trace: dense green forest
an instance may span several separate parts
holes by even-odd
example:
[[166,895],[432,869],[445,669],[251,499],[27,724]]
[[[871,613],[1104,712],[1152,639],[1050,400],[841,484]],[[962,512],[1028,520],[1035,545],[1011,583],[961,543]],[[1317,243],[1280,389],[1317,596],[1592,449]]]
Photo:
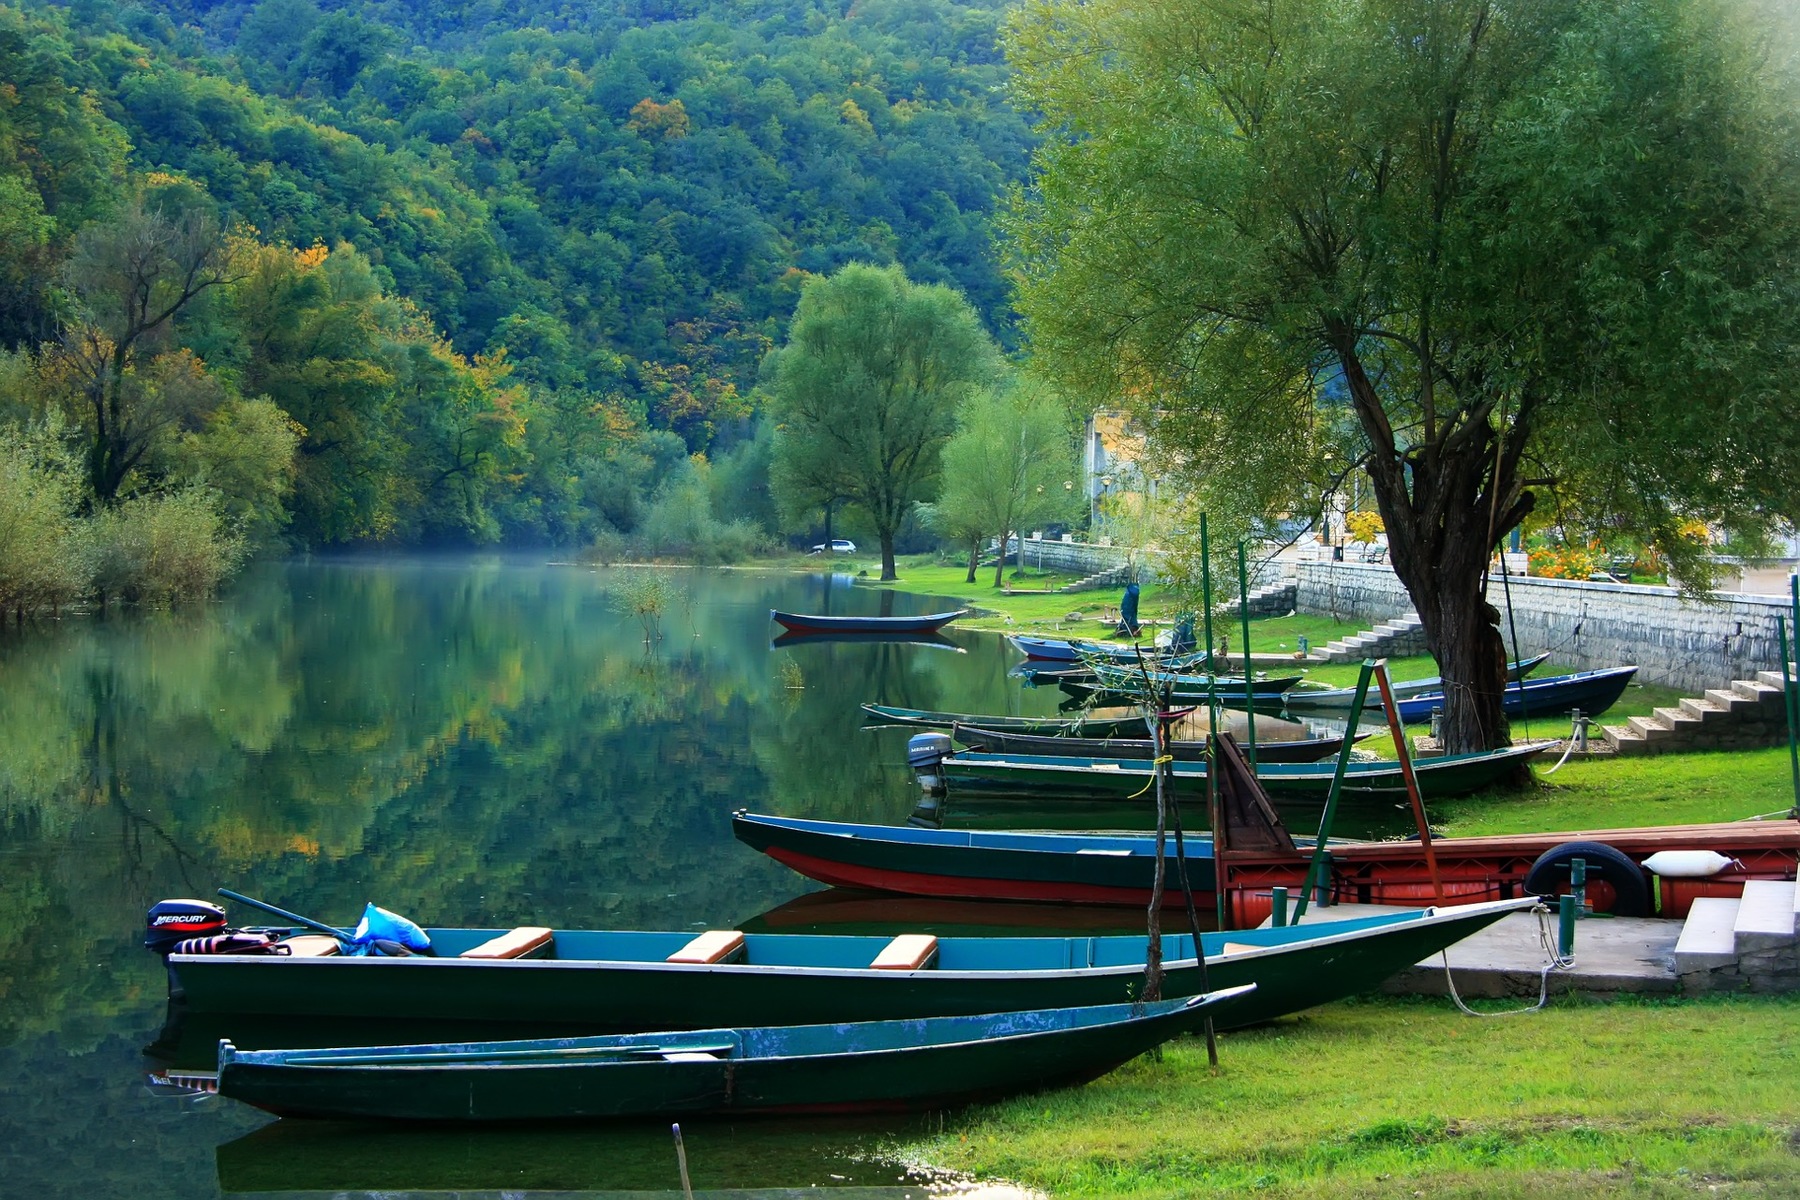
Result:
[[543,0],[415,6],[376,0],[37,4],[0,4],[0,423],[39,434],[22,466],[107,503],[202,484],[249,546],[577,544],[630,536],[673,547],[706,540],[728,522],[745,541],[781,532],[767,484],[770,437],[759,421],[758,368],[782,338],[804,282],[854,261],[900,266],[914,282],[948,285],[965,296],[1002,348],[1017,340],[991,232],[998,199],[1026,170],[1032,133],[1005,101],[997,36],[1003,0],[785,0],[637,0],[593,8]]

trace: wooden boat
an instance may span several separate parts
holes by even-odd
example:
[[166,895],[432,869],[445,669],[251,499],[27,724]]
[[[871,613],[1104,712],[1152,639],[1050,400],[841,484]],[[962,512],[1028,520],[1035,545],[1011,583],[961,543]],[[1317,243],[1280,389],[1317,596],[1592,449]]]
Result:
[[[971,749],[1003,754],[1069,754],[1102,758],[1152,758],[1154,746],[1147,738],[1114,738],[1035,735],[956,724],[951,729],[952,740]],[[1338,752],[1344,737],[1333,737],[1258,741],[1259,762],[1315,762]],[[1165,749],[1177,761],[1202,761],[1207,753],[1206,739],[1171,739]]]
[[317,1049],[239,1050],[228,1040],[218,1047],[218,1093],[284,1116],[431,1121],[498,1121],[663,1116],[715,1113],[839,1113],[937,1108],[1086,1082],[1186,1031],[1197,1029],[1211,1007],[1252,993],[1253,985],[1179,999],[935,1018],[790,1026],[722,1028],[597,1037]]
[[[738,810],[731,823],[738,840],[810,878],[838,887],[955,898],[1143,905],[1149,902],[1155,863],[1155,838],[1133,835],[974,831],[884,826],[768,816]],[[1197,893],[1213,894],[1214,874],[1210,836],[1184,838],[1183,861],[1190,887]],[[1173,837],[1166,842],[1167,884],[1172,900],[1179,900]]]
[[[954,831],[781,818],[738,811],[732,818],[737,839],[811,878],[836,886],[912,896],[1143,907],[1150,900],[1155,849],[1153,836],[1134,834]],[[1641,864],[1660,850],[1712,850],[1733,863],[1706,879],[1658,878],[1658,916],[1683,916],[1695,897],[1740,895],[1745,879],[1786,879],[1800,858],[1800,822],[1774,821],[1574,831],[1432,839],[1444,895],[1456,904],[1533,895],[1526,882],[1539,860],[1570,845],[1605,846],[1610,852],[1588,851],[1594,874],[1589,898],[1598,911],[1609,912],[1622,898],[1620,883],[1647,897],[1652,889],[1606,871],[1607,864]],[[1333,903],[1424,905],[1436,900],[1421,841],[1331,839],[1324,888]],[[1275,846],[1255,855],[1238,857],[1232,911],[1239,923],[1255,923],[1268,915],[1268,889],[1283,885],[1296,897],[1305,881],[1313,842],[1288,836],[1283,828]],[[1203,833],[1183,839],[1189,885],[1211,904],[1216,880],[1213,838]],[[1177,905],[1174,839],[1165,843],[1167,901]]]
[[[1562,715],[1578,709],[1586,716],[1598,716],[1616,703],[1636,673],[1636,665],[1514,682],[1508,685],[1503,698],[1503,710],[1508,717]],[[1441,709],[1446,701],[1440,691],[1414,695],[1396,702],[1403,724],[1427,722],[1433,709]]]
[[[1154,783],[1151,760],[1062,755],[995,754],[977,751],[958,751],[930,766],[945,778],[952,788],[981,788],[1046,799],[1062,796],[1089,798],[1143,796]],[[1494,785],[1557,743],[1543,740],[1486,752],[1417,758],[1412,765],[1422,793],[1426,799],[1460,796]],[[1334,774],[1335,763],[1258,762],[1257,779],[1273,797],[1323,800]],[[1341,792],[1346,797],[1405,799],[1407,792],[1400,764],[1392,759],[1349,763]],[[1204,762],[1170,762],[1170,779],[1177,795],[1187,797],[1204,796],[1207,767]]]
[[[1008,634],[1006,639],[1031,660],[1076,664],[1098,661],[1137,662],[1141,647],[1135,644],[1096,641],[1085,639],[1062,639],[1020,634]],[[1203,661],[1209,656],[1202,650],[1182,656],[1184,660]],[[1141,648],[1141,652],[1147,659],[1160,653],[1153,645]]]
[[905,726],[948,730],[959,724],[976,726],[984,729],[1052,736],[1072,735],[1111,736],[1146,731],[1142,713],[1084,714],[1072,717],[1029,717],[994,715],[982,715],[914,709],[866,703],[860,706],[873,720],[872,724]]
[[[1324,713],[1347,712],[1354,700],[1355,688],[1296,688],[1286,693],[1286,706],[1291,712]],[[1392,683],[1391,690],[1397,700],[1428,693],[1442,693],[1443,683],[1441,675]],[[1508,678],[1512,681],[1519,681],[1550,657],[1547,652],[1527,659],[1517,660],[1508,664]],[[1378,690],[1371,688],[1364,701],[1364,710],[1382,710],[1382,700]]]
[[[1226,675],[1212,676],[1168,669],[1153,669],[1143,672],[1133,665],[1098,664],[1094,670],[1095,681],[1100,685],[1122,691],[1136,692],[1143,688],[1143,675],[1147,673],[1152,685],[1161,688],[1167,686],[1177,693],[1201,695],[1215,688],[1222,692],[1235,689],[1241,696],[1247,679],[1240,675]],[[1302,682],[1304,675],[1270,676],[1265,673],[1257,673],[1249,680],[1256,693],[1283,693]]]
[[908,645],[944,649],[957,653],[966,653],[965,648],[940,633],[866,633],[854,632],[812,633],[783,633],[770,641],[770,650],[785,649],[809,645],[834,644],[855,644]]
[[818,634],[827,633],[888,634],[909,634],[932,633],[964,614],[968,610],[913,616],[836,616],[790,613],[771,609],[770,618],[791,633]]
[[[168,954],[169,975],[187,1016],[220,1014],[454,1022],[561,1033],[714,1027],[720,1013],[731,1013],[744,1025],[811,1024],[975,1014],[1113,1003],[1133,995],[1144,971],[1145,937],[863,937],[705,931],[606,931],[431,928],[432,955],[396,957],[328,954]],[[1523,901],[1430,910],[1397,911],[1342,921],[1202,935],[1208,978],[1203,990],[1193,934],[1163,935],[1166,998],[1255,983],[1256,993],[1221,1002],[1215,1015],[1220,1027],[1257,1023],[1376,987],[1387,977],[1521,907]],[[537,956],[490,957],[502,948]]]
[[[1092,683],[1066,679],[1058,683],[1059,688],[1079,703],[1102,706],[1125,706],[1139,703],[1141,686],[1133,687],[1122,680],[1110,684],[1097,680]],[[1247,704],[1242,682],[1238,680],[1236,688],[1221,682],[1216,688],[1206,685],[1177,685],[1166,693],[1168,703],[1177,707],[1203,707],[1210,702],[1215,692],[1220,703],[1226,707],[1241,708]],[[1276,680],[1277,687],[1272,688],[1259,681],[1254,684],[1248,705],[1256,710],[1278,713],[1283,709],[1286,688],[1292,686],[1291,682]]]

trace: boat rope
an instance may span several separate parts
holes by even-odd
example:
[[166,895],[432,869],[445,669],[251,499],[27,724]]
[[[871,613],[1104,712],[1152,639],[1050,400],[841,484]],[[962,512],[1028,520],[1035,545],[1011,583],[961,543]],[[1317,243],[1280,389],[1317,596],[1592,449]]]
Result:
[[1447,948],[1440,951],[1448,992],[1458,1009],[1467,1015],[1478,1017],[1500,1017],[1525,1014],[1543,1009],[1548,1003],[1548,979],[1553,971],[1571,969],[1575,962],[1574,955],[1562,956],[1557,952],[1549,927],[1549,908],[1541,902],[1531,910],[1538,918],[1538,933],[1540,944],[1545,953],[1546,963],[1540,973],[1540,993],[1536,1003],[1524,1007],[1495,1012],[1485,1012],[1472,1009],[1462,999],[1455,986],[1448,960]]
[[1173,754],[1155,757],[1151,760],[1152,772],[1149,780],[1143,787],[1126,799],[1135,799],[1144,795],[1151,790],[1155,783],[1161,766],[1174,762]]

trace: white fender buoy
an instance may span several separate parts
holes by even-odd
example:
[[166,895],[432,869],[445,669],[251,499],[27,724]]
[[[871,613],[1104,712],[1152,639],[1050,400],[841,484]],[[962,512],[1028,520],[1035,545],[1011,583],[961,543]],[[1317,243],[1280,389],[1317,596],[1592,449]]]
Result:
[[1671,878],[1705,878],[1717,875],[1736,861],[1710,850],[1665,850],[1657,852],[1642,862],[1644,869],[1656,875]]

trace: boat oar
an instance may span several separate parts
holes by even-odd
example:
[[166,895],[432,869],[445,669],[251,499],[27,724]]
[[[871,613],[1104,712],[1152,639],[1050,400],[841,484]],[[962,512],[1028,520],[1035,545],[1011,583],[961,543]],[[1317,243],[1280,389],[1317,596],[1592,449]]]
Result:
[[296,924],[341,940],[350,940],[354,936],[351,932],[337,927],[333,927],[228,889],[222,887],[217,890],[217,894],[229,899],[252,906]]

